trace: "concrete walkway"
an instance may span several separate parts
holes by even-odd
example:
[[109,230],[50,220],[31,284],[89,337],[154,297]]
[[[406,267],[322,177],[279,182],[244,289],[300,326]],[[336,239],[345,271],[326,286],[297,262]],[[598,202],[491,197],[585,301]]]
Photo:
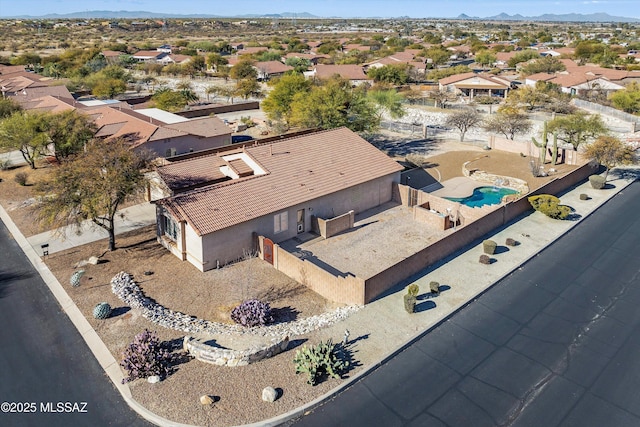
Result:
[[[499,252],[493,256],[495,262],[490,265],[479,264],[478,259],[483,252],[481,241],[425,270],[408,281],[400,284],[343,322],[322,330],[320,334],[338,341],[347,328],[350,332],[350,340],[355,342],[356,357],[374,361],[357,374],[342,382],[340,386],[314,401],[278,417],[257,423],[252,426],[274,426],[301,415],[310,408],[336,394],[399,352],[414,340],[454,313],[557,239],[602,205],[640,177],[640,167],[623,174],[610,173],[607,189],[594,191],[587,182],[577,186],[560,195],[562,203],[575,208],[575,219],[562,221],[551,219],[537,212],[530,213],[484,237],[494,239],[499,245]],[[131,407],[148,420],[161,426],[177,426],[181,425],[153,414],[133,400],[128,386],[120,383],[122,372],[114,358],[44,263],[31,245],[39,250],[44,237],[35,236],[27,241],[0,206],[0,218],[6,225],[80,332],[109,377]],[[410,283],[417,283],[421,289],[416,313],[410,315],[403,310],[404,288]],[[135,212],[129,212],[132,228],[145,224],[142,218],[155,221],[155,213],[144,205]],[[439,281],[442,291],[439,297],[431,298],[428,293],[429,281]],[[102,238],[89,231],[73,243],[82,244]],[[49,237],[50,251],[66,243]],[[521,242],[518,246],[507,248],[504,244],[507,237]],[[582,193],[589,195],[588,201],[579,199]]]
[[[49,231],[32,236],[27,239],[30,245],[40,254],[42,254],[41,245],[45,244],[49,245],[48,249],[50,254],[62,251],[109,237],[107,231],[89,221],[85,221],[78,231],[68,227]],[[118,211],[115,220],[116,235],[143,227],[148,225],[155,224],[156,218],[155,205],[148,202],[141,204],[132,206]]]

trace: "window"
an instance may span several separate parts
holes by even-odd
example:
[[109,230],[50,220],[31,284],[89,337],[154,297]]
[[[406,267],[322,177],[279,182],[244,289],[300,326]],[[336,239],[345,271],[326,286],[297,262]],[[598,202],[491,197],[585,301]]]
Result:
[[289,230],[288,229],[288,212],[283,212],[274,216],[274,233],[278,233]]
[[178,231],[178,225],[171,217],[167,215],[163,215],[163,228],[164,234],[174,241],[177,241]]

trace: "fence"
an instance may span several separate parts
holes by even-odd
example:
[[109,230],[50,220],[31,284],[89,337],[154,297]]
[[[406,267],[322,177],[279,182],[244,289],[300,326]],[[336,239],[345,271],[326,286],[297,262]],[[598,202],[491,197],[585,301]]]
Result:
[[630,124],[630,132],[636,132],[640,130],[640,117],[609,107],[587,101],[578,99],[574,99],[573,102],[577,107],[616,118]]
[[[343,275],[334,274],[306,259],[299,258],[283,249],[278,244],[273,244],[273,266],[280,271],[326,298],[333,301],[350,304],[367,304],[400,282],[418,273],[427,267],[463,248],[532,209],[526,196],[499,207],[482,210],[460,206],[459,212],[462,217],[462,226],[455,231],[396,264],[364,280],[350,274]],[[591,163],[583,165],[566,175],[556,178],[528,195],[557,194],[584,180],[596,171],[597,166]],[[429,202],[429,208],[445,213],[449,206],[445,200],[418,190],[417,201],[418,206]],[[400,184],[394,184],[394,200],[406,205],[410,204],[410,187]],[[264,260],[264,237],[258,236],[259,256]]]

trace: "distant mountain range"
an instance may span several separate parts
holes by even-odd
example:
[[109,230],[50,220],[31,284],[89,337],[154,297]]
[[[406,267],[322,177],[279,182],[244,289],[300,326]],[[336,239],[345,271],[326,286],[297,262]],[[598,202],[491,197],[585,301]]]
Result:
[[[319,19],[324,18],[306,12],[298,13],[287,12],[271,14],[248,14],[229,16],[225,16],[210,14],[188,14],[184,15],[161,13],[145,11],[85,11],[63,14],[50,14],[38,16],[31,16],[27,15],[7,17],[2,18],[35,19],[129,19],[152,18],[156,19],[173,18],[227,18],[250,19],[254,18],[287,19],[295,18],[304,19]],[[613,16],[606,13],[581,14],[577,13],[565,14],[545,14],[537,16],[523,16],[519,14],[511,15],[502,13],[496,16],[486,17],[472,17],[464,14],[452,19],[473,20],[518,21],[574,22],[640,22],[640,19],[627,17]],[[407,17],[403,19],[412,19]]]
[[464,14],[459,15],[457,19],[475,20],[515,21],[534,21],[557,22],[640,22],[640,19],[627,17],[613,16],[606,13],[581,14],[577,13],[563,14],[545,14],[537,16],[523,16],[519,14],[511,15],[504,13],[494,16],[481,18],[479,17],[471,17]]

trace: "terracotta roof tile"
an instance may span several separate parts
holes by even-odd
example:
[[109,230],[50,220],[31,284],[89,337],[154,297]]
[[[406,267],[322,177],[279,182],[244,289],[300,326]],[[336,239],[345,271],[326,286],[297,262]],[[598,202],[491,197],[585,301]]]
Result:
[[[179,213],[178,217],[187,221],[199,235],[205,235],[256,218],[281,211],[287,208],[381,177],[401,171],[402,167],[356,134],[344,127],[286,139],[268,144],[245,147],[245,154],[259,165],[266,173],[215,184],[156,202],[167,207],[173,212]],[[198,158],[171,165],[175,169],[190,170],[193,177],[196,170],[202,170],[202,179],[216,167],[219,157],[228,154],[224,152],[215,155]],[[167,173],[160,168],[161,177]],[[209,170],[205,165],[208,158]]]

